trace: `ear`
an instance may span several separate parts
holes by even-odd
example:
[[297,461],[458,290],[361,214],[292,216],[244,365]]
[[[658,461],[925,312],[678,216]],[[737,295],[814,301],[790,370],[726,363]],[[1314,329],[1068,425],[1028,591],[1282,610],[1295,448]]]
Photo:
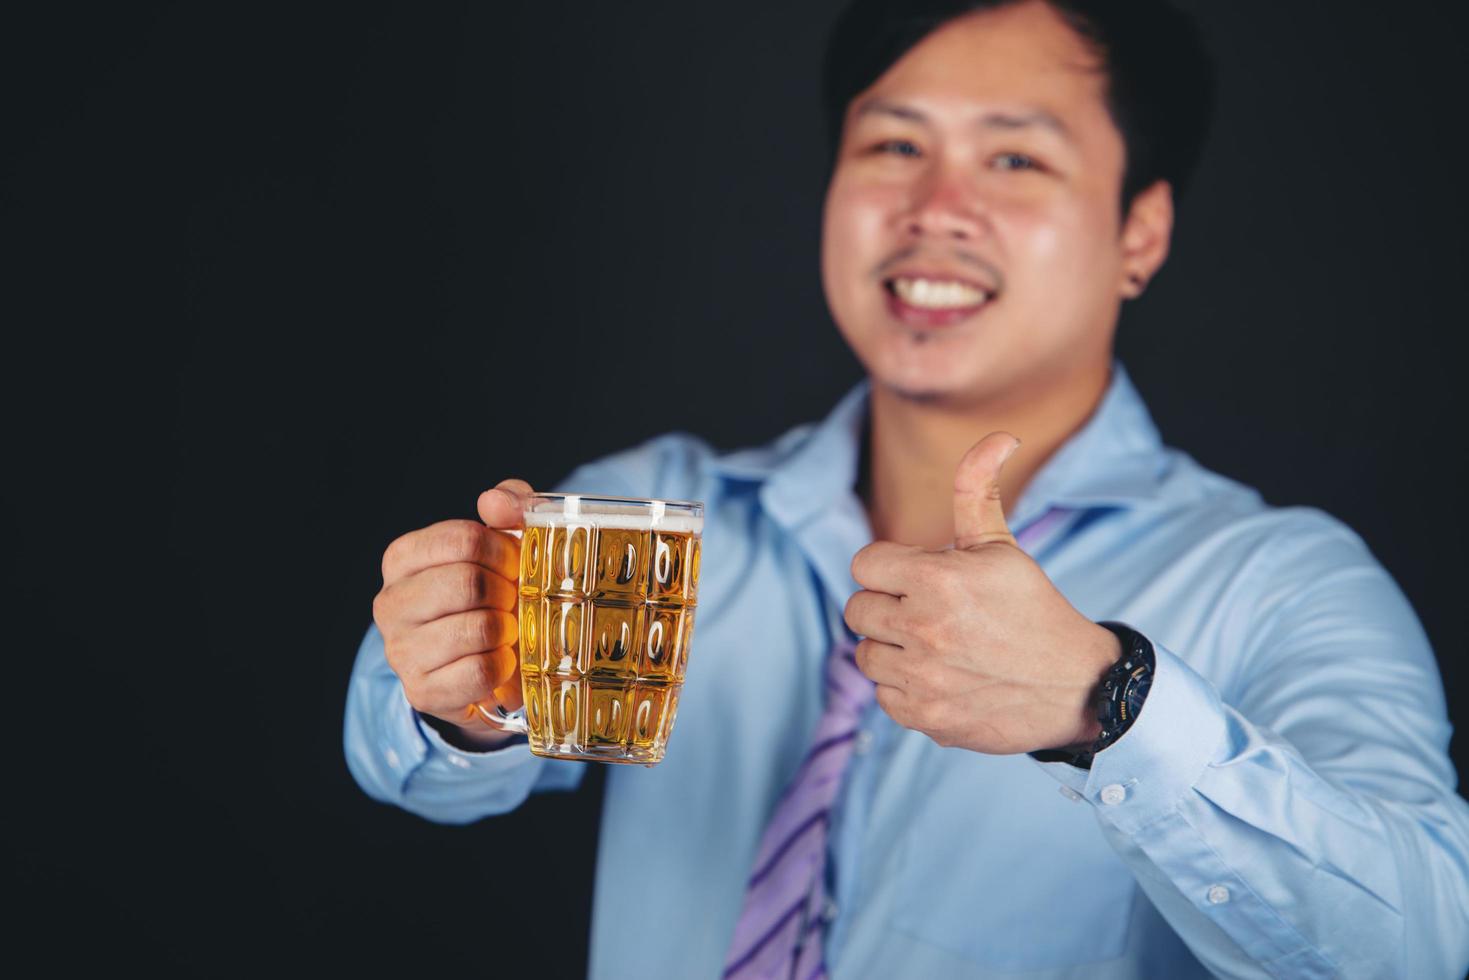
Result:
[[1160,180],[1139,193],[1131,204],[1122,229],[1121,240],[1121,274],[1117,289],[1124,299],[1134,299],[1141,295],[1147,284],[1162,266],[1168,255],[1174,219],[1172,187],[1167,181]]

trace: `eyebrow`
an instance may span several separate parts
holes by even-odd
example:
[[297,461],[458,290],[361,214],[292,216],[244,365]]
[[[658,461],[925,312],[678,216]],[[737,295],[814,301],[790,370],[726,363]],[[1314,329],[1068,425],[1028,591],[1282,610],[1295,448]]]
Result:
[[[975,119],[975,125],[984,128],[1003,130],[1016,130],[1034,126],[1050,130],[1067,141],[1075,144],[1075,138],[1065,123],[1052,113],[1042,109],[1032,109],[1019,114],[996,111],[984,113]],[[926,125],[931,121],[924,113],[914,108],[874,97],[863,102],[855,110],[854,117],[877,114],[888,116]]]

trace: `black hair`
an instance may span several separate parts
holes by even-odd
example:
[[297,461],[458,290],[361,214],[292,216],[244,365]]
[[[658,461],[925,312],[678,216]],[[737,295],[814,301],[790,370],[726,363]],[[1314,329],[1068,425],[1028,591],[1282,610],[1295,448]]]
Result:
[[[1181,198],[1198,164],[1208,132],[1214,105],[1214,65],[1193,18],[1164,0],[1043,0],[1090,46],[1107,78],[1106,105],[1127,149],[1120,204],[1125,215],[1136,195],[1160,179],[1171,183],[1175,201]],[[925,37],[944,24],[969,13],[1014,5],[1024,0],[853,0],[840,14],[828,38],[823,67],[823,98],[831,160],[835,161],[848,104]]]

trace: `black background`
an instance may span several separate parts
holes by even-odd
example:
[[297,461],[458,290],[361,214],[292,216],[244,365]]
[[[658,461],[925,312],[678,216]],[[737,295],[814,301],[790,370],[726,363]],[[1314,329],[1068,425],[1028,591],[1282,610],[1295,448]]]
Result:
[[[677,427],[727,447],[757,443],[825,411],[860,376],[823,307],[817,263],[826,148],[818,111],[818,52],[838,2],[461,4],[457,5],[51,5],[4,26],[5,383],[10,549],[5,693],[8,881],[24,910],[9,932],[56,963],[140,963],[207,974],[299,968],[582,973],[601,772],[571,798],[533,799],[518,813],[463,828],[441,827],[368,800],[348,776],[339,745],[345,683],[391,538],[442,518],[472,516],[477,491],[511,474],[549,485],[577,463]],[[1461,362],[1465,203],[1457,140],[1467,35],[1460,5],[1194,1],[1221,63],[1221,115],[1163,275],[1124,315],[1120,352],[1169,441],[1279,503],[1318,505],[1356,527],[1412,599],[1439,654],[1454,719],[1466,712]],[[626,412],[605,410],[613,387]]]

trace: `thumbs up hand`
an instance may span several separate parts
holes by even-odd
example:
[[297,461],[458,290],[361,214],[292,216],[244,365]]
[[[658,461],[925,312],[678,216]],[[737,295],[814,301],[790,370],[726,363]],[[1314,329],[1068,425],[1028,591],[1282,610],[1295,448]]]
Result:
[[1078,613],[1016,542],[1003,514],[999,486],[1000,471],[1020,442],[1006,433],[992,433],[974,445],[959,463],[954,484],[955,547],[937,551],[879,540],[860,550],[852,561],[852,575],[863,589],[852,596],[845,609],[846,624],[863,638],[856,648],[857,665],[877,685],[877,703],[900,725],[928,734],[938,744],[992,754],[1010,754],[1044,749],[1089,747],[1099,733],[1094,696],[1101,678],[1122,653],[1114,634]]

